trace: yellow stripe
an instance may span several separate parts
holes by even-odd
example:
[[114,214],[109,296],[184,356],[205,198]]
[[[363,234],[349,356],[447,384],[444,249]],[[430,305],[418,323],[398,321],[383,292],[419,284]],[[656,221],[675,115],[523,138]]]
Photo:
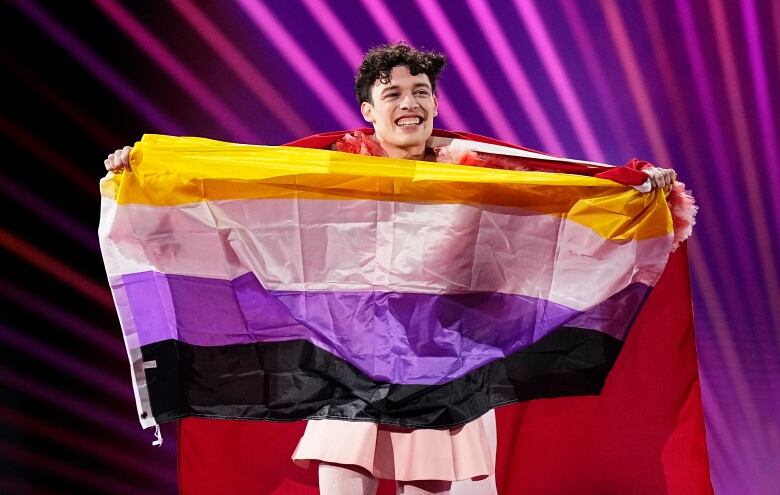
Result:
[[262,199],[266,198],[355,200],[364,199],[412,202],[455,203],[517,207],[552,215],[559,215],[589,227],[603,237],[613,240],[644,239],[672,233],[672,221],[662,190],[644,193],[608,180],[570,174],[511,171],[409,160],[380,158],[325,150],[234,144],[202,138],[146,135],[135,146],[130,156],[132,171],[117,175],[110,174],[101,181],[101,193],[121,204],[142,204],[160,206],[172,206],[208,200]]

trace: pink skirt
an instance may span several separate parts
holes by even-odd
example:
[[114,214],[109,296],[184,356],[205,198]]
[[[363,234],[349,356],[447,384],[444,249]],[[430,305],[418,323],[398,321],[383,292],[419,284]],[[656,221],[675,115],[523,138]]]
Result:
[[333,420],[329,419],[308,421],[305,431],[292,456],[293,463],[305,468],[313,461],[360,466],[377,478],[405,481],[424,480],[451,480],[482,479],[494,473],[495,465],[491,443],[489,436],[495,436],[495,418],[492,410],[483,416],[460,427],[448,429],[413,429],[367,422]]

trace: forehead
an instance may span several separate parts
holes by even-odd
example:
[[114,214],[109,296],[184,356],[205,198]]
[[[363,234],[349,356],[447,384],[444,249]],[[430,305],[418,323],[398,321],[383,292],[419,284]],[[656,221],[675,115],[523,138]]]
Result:
[[381,90],[386,87],[391,86],[398,86],[403,87],[407,86],[411,87],[423,84],[430,88],[431,86],[430,80],[427,74],[423,73],[412,75],[408,67],[406,66],[395,66],[390,73],[390,80],[386,83],[382,83],[378,78],[374,83],[373,90]]

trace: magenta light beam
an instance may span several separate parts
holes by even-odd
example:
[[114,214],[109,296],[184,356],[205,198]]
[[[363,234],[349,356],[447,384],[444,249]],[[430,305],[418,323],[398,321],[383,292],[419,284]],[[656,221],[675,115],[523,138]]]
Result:
[[343,129],[350,129],[357,126],[357,112],[354,106],[348,104],[343,97],[330,82],[329,78],[323,73],[298,43],[282,25],[271,11],[259,1],[245,0],[238,0],[239,4],[249,16],[259,30],[263,32],[301,77]]
[[114,0],[93,0],[96,5],[150,57],[155,63],[175,81],[221,125],[232,137],[249,143],[256,142],[257,138],[253,131],[246,125],[207,88],[196,75],[192,72],[149,31],[130,14],[127,10]]
[[[761,266],[766,269],[760,271],[767,293],[780,295],[780,288],[776,274],[778,273],[774,255],[775,251],[769,225],[761,199],[763,178],[759,172],[750,138],[747,112],[742,99],[742,91],[728,25],[722,3],[717,0],[709,0],[710,11],[712,15],[721,66],[721,73],[726,85],[726,92],[737,140],[737,146],[744,176],[748,188],[745,192],[750,208],[749,218],[753,225]],[[775,329],[780,327],[780,306],[770,303],[769,307]],[[780,340],[780,332],[774,333]]]
[[554,155],[563,156],[567,154],[545,111],[515,54],[503,30],[493,14],[488,3],[481,0],[467,0],[467,3],[481,30],[490,45],[496,60],[521,107],[525,110],[523,118],[529,120],[533,129],[540,140],[543,151]]
[[12,0],[13,4],[34,22],[62,48],[66,51],[96,78],[117,95],[127,106],[161,131],[172,134],[184,134],[183,128],[176,122],[159,109],[141,93],[110,67],[89,48],[58,23],[32,0]]
[[173,0],[173,5],[178,11],[196,30],[215,52],[245,84],[255,97],[273,113],[277,120],[283,124],[294,136],[312,134],[313,131],[306,121],[287,103],[287,99],[272,86],[246,57],[230,41],[218,27],[196,6],[188,0]]
[[546,71],[552,82],[556,92],[566,110],[575,132],[588,160],[601,162],[605,160],[604,154],[593,132],[571,82],[540,16],[533,2],[522,0],[515,0],[514,4],[540,56]]
[[[758,118],[756,119],[761,130],[764,159],[766,164],[764,177],[768,180],[770,193],[775,193],[780,190],[780,159],[778,159],[778,143],[777,138],[779,130],[776,124],[770,93],[767,70],[764,64],[764,54],[755,4],[752,0],[741,0],[740,2],[750,64],[753,86],[753,90],[757,105]],[[772,216],[775,220],[775,230],[780,236],[780,209],[776,209]],[[774,320],[775,329],[780,325],[780,321]],[[777,86],[772,92],[777,96]],[[778,276],[776,271],[772,276]]]
[[627,33],[616,3],[609,1],[602,0],[601,5],[614,46],[616,47],[621,66],[628,82],[630,90],[646,134],[649,140],[654,155],[653,159],[660,167],[672,167],[673,163],[656,116],[635,55],[631,46],[631,41]]
[[568,28],[573,34],[576,47],[579,51],[587,73],[597,93],[599,103],[604,110],[609,124],[609,130],[614,136],[610,143],[610,147],[614,149],[624,157],[632,156],[633,141],[628,132],[628,126],[624,116],[625,112],[621,111],[613,94],[612,85],[608,79],[601,61],[603,57],[597,53],[593,41],[577,8],[577,2],[563,1],[561,7]]
[[361,63],[363,56],[363,51],[358,45],[344,25],[327,4],[322,0],[302,0],[304,6],[330,40],[334,47],[338,50],[342,57],[350,68],[356,71]]
[[519,143],[520,141],[511,124],[504,115],[504,111],[498,104],[476,66],[436,1],[428,0],[417,0],[416,4],[426,18],[429,25],[447,51],[448,55],[452,58],[454,67],[464,81],[478,103],[496,135],[501,139],[514,143]]

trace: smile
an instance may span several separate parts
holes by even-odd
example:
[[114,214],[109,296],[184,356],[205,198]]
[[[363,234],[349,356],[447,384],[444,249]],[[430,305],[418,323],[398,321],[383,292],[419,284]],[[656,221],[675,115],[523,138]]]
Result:
[[403,127],[409,127],[416,126],[422,123],[423,120],[422,117],[416,116],[412,116],[410,117],[401,117],[395,121],[396,125]]

